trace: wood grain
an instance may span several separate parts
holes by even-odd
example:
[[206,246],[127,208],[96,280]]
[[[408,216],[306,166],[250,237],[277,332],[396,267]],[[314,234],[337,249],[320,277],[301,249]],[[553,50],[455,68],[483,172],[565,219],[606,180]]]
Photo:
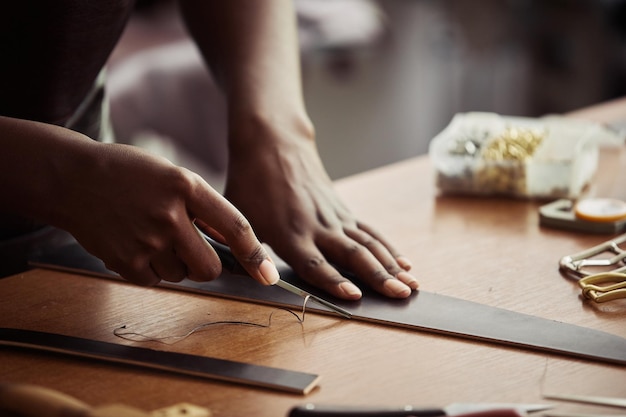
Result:
[[[112,334],[122,324],[145,334],[169,334],[186,331],[203,322],[228,319],[266,323],[273,307],[158,288],[142,288],[125,283],[84,277],[67,273],[35,270],[0,281],[0,326],[56,332],[69,335],[286,368],[321,375],[321,386],[304,399],[298,396],[95,362],[8,348],[0,348],[0,381],[36,384],[58,390],[94,406],[118,402],[149,411],[185,401],[208,408],[217,416],[286,416],[291,407],[307,402],[354,405],[440,405],[463,401],[542,402],[542,393],[566,393],[625,397],[624,368],[361,322],[308,313],[303,324],[287,313],[275,313],[271,327],[213,326],[173,345],[123,341]],[[581,299],[576,284],[559,273],[558,260],[610,238],[539,227],[537,208],[542,202],[488,198],[438,196],[428,158],[416,158],[341,180],[335,186],[361,220],[375,226],[415,263],[414,270],[424,290],[592,328],[626,337],[626,299],[598,306]],[[603,165],[589,192],[626,199],[625,181],[614,179],[626,172],[624,149],[603,154]],[[557,403],[559,411],[610,412],[596,407]]]

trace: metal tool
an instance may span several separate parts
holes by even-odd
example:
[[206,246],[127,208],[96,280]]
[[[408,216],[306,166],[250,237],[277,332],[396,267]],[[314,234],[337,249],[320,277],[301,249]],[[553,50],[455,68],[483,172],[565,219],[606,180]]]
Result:
[[[622,408],[626,408],[626,398],[621,398],[597,396],[576,395],[564,394],[551,394],[549,395],[544,395],[544,398],[548,399],[565,401],[604,406]],[[562,412],[549,412],[544,413],[544,417],[622,417],[614,414],[583,413]]]
[[538,404],[494,403],[456,403],[440,408],[426,408],[407,405],[399,407],[360,407],[307,404],[295,407],[290,411],[288,417],[407,417],[411,416],[416,417],[513,417],[523,416],[529,413],[550,409],[552,405]]
[[626,297],[626,251],[619,246],[626,242],[626,233],[613,239],[573,255],[564,256],[559,263],[560,269],[569,276],[577,279],[584,297],[596,302],[604,302]]
[[275,284],[275,285],[286,290],[302,297],[308,297],[312,300],[336,312],[346,318],[350,318],[353,316],[349,311],[312,294],[300,288],[281,279]]
[[[235,258],[228,247],[214,240],[198,229],[201,234],[212,246],[216,252],[224,268],[233,274],[248,275],[248,274]],[[349,311],[319,297],[292,284],[281,279],[275,284],[275,285],[288,291],[304,298],[307,297],[321,305],[337,313],[346,318],[350,318],[353,316]]]
[[575,211],[575,203],[568,199],[560,199],[543,205],[539,209],[539,221],[541,226],[594,234],[614,234],[626,231],[626,219],[612,219],[608,221],[592,221],[587,218],[578,217]]
[[626,398],[607,397],[601,396],[572,395],[571,395],[572,394],[548,394],[543,397],[547,399],[583,403],[588,404],[605,406],[621,408],[626,408]]

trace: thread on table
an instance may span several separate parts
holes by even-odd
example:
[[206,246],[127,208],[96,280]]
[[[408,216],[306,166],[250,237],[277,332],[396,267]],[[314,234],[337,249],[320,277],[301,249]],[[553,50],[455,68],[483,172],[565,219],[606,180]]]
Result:
[[308,294],[304,299],[300,315],[296,312],[290,309],[281,307],[273,310],[269,314],[267,323],[259,323],[244,321],[232,320],[224,320],[208,322],[200,324],[183,334],[176,335],[156,336],[152,336],[133,331],[129,331],[127,326],[123,325],[113,330],[113,334],[118,337],[126,340],[138,342],[157,342],[165,344],[173,344],[181,341],[187,338],[193,334],[212,326],[223,325],[237,325],[264,328],[270,328],[272,324],[272,319],[274,314],[279,311],[286,311],[295,317],[300,324],[304,323],[306,311],[306,306],[310,297]]
[[548,360],[547,358],[545,359],[544,368],[542,374],[540,377],[539,383],[540,391],[540,395],[545,398],[545,387],[547,378],[548,368]]

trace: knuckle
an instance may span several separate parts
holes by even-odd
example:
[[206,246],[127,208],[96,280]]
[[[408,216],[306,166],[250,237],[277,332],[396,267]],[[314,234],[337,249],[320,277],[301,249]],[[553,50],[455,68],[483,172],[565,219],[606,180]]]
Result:
[[213,281],[221,275],[222,271],[222,267],[220,263],[216,263],[210,262],[205,265],[199,273],[192,273],[194,272],[189,273],[188,277],[190,280],[202,282],[205,281]]
[[387,271],[391,274],[395,276],[398,273],[403,271],[403,269],[399,267],[400,266],[396,263],[390,263],[385,266],[385,267]]
[[172,166],[168,177],[170,181],[170,186],[179,191],[187,195],[192,194],[200,185],[203,181],[199,175],[189,170],[176,166]]
[[318,256],[314,256],[307,259],[304,265],[304,268],[307,273],[318,270],[326,264],[326,260],[322,257]]
[[144,254],[132,257],[134,261],[135,259],[142,262],[142,257],[148,256],[155,253],[160,253],[168,249],[169,241],[161,235],[151,234],[153,235],[147,235],[143,237],[140,243],[140,251]]
[[380,282],[381,284],[388,280],[393,278],[387,271],[380,269],[376,269],[378,270],[373,271],[371,275],[371,277],[374,281],[375,282]]
[[378,246],[378,241],[371,237],[366,237],[360,242],[363,247],[370,248],[370,249]]
[[238,237],[246,236],[252,234],[252,228],[250,224],[246,218],[241,213],[237,213],[233,219],[233,226],[232,230],[234,234]]
[[146,258],[140,255],[134,256],[130,256],[123,254],[119,254],[109,258],[104,261],[106,267],[111,270],[121,275],[134,275],[138,271],[146,264]]
[[253,248],[242,250],[235,251],[235,250],[232,246],[231,249],[236,258],[244,265],[255,268],[259,266],[263,261],[268,258],[268,254],[261,244],[256,244]]
[[364,247],[364,246],[355,242],[350,244],[345,247],[345,251],[347,256],[350,257],[360,256],[363,252],[365,248]]
[[252,252],[248,254],[246,258],[247,262],[255,264],[260,264],[263,260],[267,258],[267,254],[265,250],[262,246],[258,245],[257,245],[253,250]]
[[126,266],[126,268],[134,273],[143,270],[146,265],[149,265],[149,259],[144,255],[138,255],[136,256],[131,256],[122,261]]

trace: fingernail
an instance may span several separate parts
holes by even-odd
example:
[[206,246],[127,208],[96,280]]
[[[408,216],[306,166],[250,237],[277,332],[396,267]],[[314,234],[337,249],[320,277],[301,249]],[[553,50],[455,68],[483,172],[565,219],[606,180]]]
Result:
[[339,287],[347,297],[352,298],[359,298],[363,295],[361,291],[357,286],[350,282],[343,282],[339,284]]
[[398,279],[407,285],[412,289],[414,290],[418,288],[419,284],[416,278],[411,274],[405,271],[400,271],[396,276]]
[[259,271],[267,285],[273,285],[277,283],[280,278],[279,273],[275,266],[269,259],[265,259],[259,266]]
[[395,258],[400,267],[407,271],[411,269],[412,267],[412,263],[409,259],[404,256],[399,256]]
[[384,283],[384,287],[394,295],[394,296],[403,298],[409,296],[411,293],[411,289],[406,285],[400,281],[396,279],[387,279]]

